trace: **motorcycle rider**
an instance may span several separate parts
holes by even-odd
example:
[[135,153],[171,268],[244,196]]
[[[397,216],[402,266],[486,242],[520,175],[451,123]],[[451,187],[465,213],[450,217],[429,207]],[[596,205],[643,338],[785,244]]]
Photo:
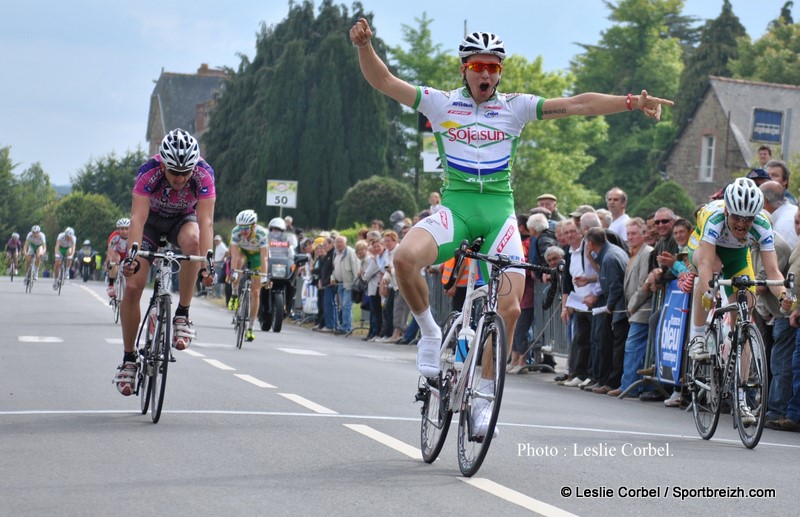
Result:
[[[90,240],[86,239],[83,243],[82,248],[78,252],[78,259],[77,276],[83,276],[84,268],[89,268],[89,272],[84,281],[91,277],[91,273],[94,268],[94,257],[95,253],[92,248]],[[91,260],[87,262],[83,259],[89,256]]]
[[[232,229],[232,234],[230,250],[231,258],[231,275],[234,294],[229,301],[228,308],[234,311],[238,309],[239,303],[238,295],[239,275],[234,270],[246,267],[251,270],[260,270],[263,274],[267,274],[267,253],[268,237],[267,230],[257,224],[258,217],[256,212],[248,209],[239,213],[236,218],[237,226]],[[253,326],[259,306],[259,294],[261,287],[261,276],[255,275],[252,279],[249,328],[245,331],[245,339],[249,342],[254,340]]]
[[54,290],[58,289],[58,278],[62,260],[62,257],[66,257],[67,263],[67,271],[71,268],[77,241],[73,227],[67,227],[63,232],[58,234],[54,247],[54,260],[55,258],[53,273],[54,280],[53,285]]
[[106,258],[107,263],[115,262],[114,266],[109,267],[108,274],[107,293],[110,299],[115,297],[114,284],[117,277],[119,264],[127,257],[127,245],[130,223],[130,218],[121,218],[116,223],[116,230],[111,233],[109,237]]

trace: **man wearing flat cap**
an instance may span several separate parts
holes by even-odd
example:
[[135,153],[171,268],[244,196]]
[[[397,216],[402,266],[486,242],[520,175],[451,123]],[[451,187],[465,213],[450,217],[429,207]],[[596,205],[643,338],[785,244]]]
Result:
[[558,211],[557,206],[557,197],[552,194],[547,193],[540,195],[537,199],[537,206],[549,210],[551,214],[549,219],[556,222],[566,220],[566,218]]

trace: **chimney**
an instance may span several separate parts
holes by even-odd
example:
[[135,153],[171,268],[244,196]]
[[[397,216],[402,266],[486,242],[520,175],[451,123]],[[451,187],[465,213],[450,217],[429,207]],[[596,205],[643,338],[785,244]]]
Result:
[[198,76],[199,75],[209,75],[209,67],[207,63],[202,63],[197,71]]

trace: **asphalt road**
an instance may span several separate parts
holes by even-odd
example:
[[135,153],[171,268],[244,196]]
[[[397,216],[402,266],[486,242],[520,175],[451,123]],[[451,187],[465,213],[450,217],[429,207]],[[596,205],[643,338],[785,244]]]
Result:
[[[413,402],[418,378],[414,364],[415,348],[315,333],[287,321],[281,334],[257,332],[256,340],[237,351],[228,311],[206,299],[195,300],[190,313],[199,337],[188,351],[176,353],[177,362],[170,366],[164,412],[158,425],[139,413],[139,399],[120,396],[111,382],[122,353],[119,325],[114,324],[102,283],[71,282],[58,297],[46,281],[38,281],[32,294],[25,294],[22,282],[0,279],[0,515],[104,515],[112,513],[170,515],[412,515],[435,512],[442,515],[673,515],[795,514],[798,497],[796,479],[800,434],[767,430],[755,451],[743,448],[728,416],[723,415],[716,436],[710,442],[698,439],[690,413],[636,400],[618,400],[555,385],[552,374],[532,373],[508,377],[500,419],[499,432],[479,473],[471,480],[459,476],[452,430],[439,461],[426,465],[419,457],[419,405]],[[754,497],[753,489],[767,489],[766,497]]]

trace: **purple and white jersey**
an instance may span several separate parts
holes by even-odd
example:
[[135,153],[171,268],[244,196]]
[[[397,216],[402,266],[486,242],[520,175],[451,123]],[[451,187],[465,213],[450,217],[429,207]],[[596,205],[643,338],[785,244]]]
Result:
[[203,199],[212,199],[216,197],[214,181],[214,172],[211,166],[201,158],[185,187],[179,191],[172,188],[160,167],[161,160],[159,155],[155,155],[142,165],[137,172],[137,177],[133,190],[133,194],[150,198],[150,212],[164,218],[172,218],[195,213],[197,201]]

